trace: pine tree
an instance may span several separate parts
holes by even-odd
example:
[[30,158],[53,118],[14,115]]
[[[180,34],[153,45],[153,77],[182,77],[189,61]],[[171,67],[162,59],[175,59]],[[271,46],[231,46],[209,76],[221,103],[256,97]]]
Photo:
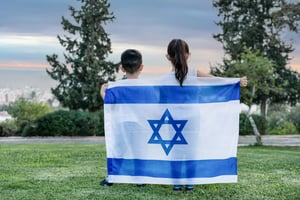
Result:
[[88,110],[93,112],[99,109],[104,105],[99,93],[101,85],[106,82],[115,80],[115,74],[118,70],[118,64],[106,60],[109,54],[112,53],[110,40],[107,33],[105,32],[104,27],[108,22],[112,22],[115,18],[112,12],[109,11],[110,4],[105,0],[76,0],[81,2],[81,6],[78,11],[72,6],[69,7],[73,21],[69,20],[63,17],[61,23],[64,31],[68,33],[61,36],[57,35],[60,45],[65,48],[64,58],[64,62],[60,61],[57,54],[47,55],[47,61],[52,67],[47,72],[53,79],[59,82],[55,88],[51,88],[52,92],[62,105],[72,110],[82,109],[83,110]]

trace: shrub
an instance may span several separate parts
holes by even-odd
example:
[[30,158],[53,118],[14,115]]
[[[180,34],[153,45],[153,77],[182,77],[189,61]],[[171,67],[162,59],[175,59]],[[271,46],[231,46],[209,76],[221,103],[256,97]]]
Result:
[[103,135],[105,135],[104,128],[104,111],[102,108],[98,113],[99,120],[98,127],[98,131],[99,131],[97,135],[105,136]]
[[[242,113],[240,114],[239,129],[239,134],[242,135],[252,135],[254,134],[253,129],[248,118],[246,113]],[[262,135],[265,134],[266,130],[265,132],[267,126],[267,122],[265,118],[261,116],[256,114],[253,114],[251,115],[253,119],[254,120],[258,130]]]
[[252,116],[260,133],[260,134],[265,135],[266,133],[267,126],[267,122],[266,118],[260,115],[254,114]]
[[300,105],[297,106],[293,107],[292,107],[290,112],[287,116],[287,119],[295,125],[297,129],[297,131],[300,135]]
[[93,113],[81,111],[69,111],[59,110],[54,112],[46,114],[38,119],[34,122],[29,124],[24,128],[22,136],[87,136],[104,135],[104,130],[100,129],[102,128],[100,116],[101,116],[101,112]]
[[38,118],[52,111],[50,106],[46,103],[40,102],[29,101],[23,98],[21,98],[8,105],[7,111],[15,120],[17,125],[21,131],[26,125],[28,123],[32,122]]
[[18,132],[19,129],[15,121],[16,120],[7,120],[5,121],[0,123],[0,137],[14,136],[18,136],[19,135]]
[[285,105],[275,104],[276,105],[271,105],[269,110],[268,121],[267,133],[270,134],[282,135],[283,134],[295,134],[300,133],[300,106],[290,107],[289,107]]
[[249,119],[248,119],[246,114],[245,113],[241,113],[240,115],[239,126],[239,134],[242,135],[248,135],[253,134],[253,133],[250,122],[249,123]]
[[271,128],[268,132],[268,134],[275,135],[282,135],[293,134],[297,134],[297,129],[295,125],[291,122],[287,121],[281,121],[277,126],[272,129]]
[[285,121],[286,121],[286,114],[285,112],[275,111],[273,112],[271,112],[268,117],[268,123],[267,132],[270,133],[270,131],[277,128],[279,124]]

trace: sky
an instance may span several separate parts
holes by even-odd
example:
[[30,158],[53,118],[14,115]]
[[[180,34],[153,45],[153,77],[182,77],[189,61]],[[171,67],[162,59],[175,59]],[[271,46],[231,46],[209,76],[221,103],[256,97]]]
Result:
[[[149,76],[167,73],[171,68],[170,64],[165,57],[167,45],[171,39],[176,38],[184,39],[189,45],[191,53],[188,65],[192,68],[202,69],[205,73],[209,71],[209,67],[221,63],[224,53],[221,43],[218,42],[211,36],[221,32],[220,28],[214,23],[220,20],[217,16],[217,9],[213,7],[211,0],[188,0],[188,1],[176,0],[108,0],[111,6],[110,10],[116,18],[113,22],[106,25],[105,29],[111,39],[113,52],[108,59],[115,62],[119,62],[121,53],[128,48],[135,48],[141,51],[143,55],[144,70],[141,76]],[[57,35],[62,35],[61,17],[63,16],[71,20],[68,5],[78,7],[79,2],[76,0],[6,0],[1,2],[0,13],[0,74],[2,69],[11,69],[30,70],[37,69],[44,70],[50,67],[46,60],[46,56],[55,53],[62,57],[63,49],[60,45],[57,39]],[[294,40],[293,44],[295,51],[290,55],[292,59],[290,67],[300,72],[300,35],[286,34],[284,36],[286,41]]]

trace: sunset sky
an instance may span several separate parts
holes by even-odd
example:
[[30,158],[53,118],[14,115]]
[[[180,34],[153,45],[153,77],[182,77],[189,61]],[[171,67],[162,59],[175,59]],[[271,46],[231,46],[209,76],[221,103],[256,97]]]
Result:
[[[166,50],[167,45],[172,38],[181,38],[187,41],[190,47],[191,55],[189,62],[190,67],[203,69],[203,71],[208,71],[210,65],[214,65],[221,62],[224,54],[221,44],[212,38],[212,35],[221,32],[214,22],[218,21],[217,10],[212,5],[212,1],[208,0],[204,1],[194,0],[183,1],[179,0],[110,0],[110,11],[114,13],[116,19],[105,27],[106,32],[110,35],[113,53],[110,55],[109,59],[118,63],[121,52],[128,48],[134,48],[138,49],[142,52],[144,60],[144,75],[154,75],[168,72],[170,69],[170,65],[165,58]],[[72,5],[78,8],[79,3],[75,0],[6,0],[1,3],[0,12],[0,69],[18,68],[27,69],[44,69],[49,66],[46,60],[46,55],[55,53],[62,57],[63,50],[55,36],[63,34],[61,23],[61,15],[70,19],[70,13],[68,9],[68,5]],[[284,37],[285,41],[294,41],[293,45],[295,50],[291,56],[292,60],[290,66],[300,72],[300,35],[292,34],[286,34]]]

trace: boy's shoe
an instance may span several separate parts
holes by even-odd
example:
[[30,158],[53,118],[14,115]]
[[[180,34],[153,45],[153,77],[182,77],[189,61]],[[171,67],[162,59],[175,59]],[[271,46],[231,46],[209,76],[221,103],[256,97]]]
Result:
[[173,191],[181,191],[182,189],[181,185],[174,185],[173,187]]
[[186,191],[189,192],[193,190],[194,189],[194,185],[186,185]]
[[101,184],[99,185],[104,186],[112,186],[113,184],[114,183],[110,183],[105,180],[107,179],[105,179],[99,183]]

